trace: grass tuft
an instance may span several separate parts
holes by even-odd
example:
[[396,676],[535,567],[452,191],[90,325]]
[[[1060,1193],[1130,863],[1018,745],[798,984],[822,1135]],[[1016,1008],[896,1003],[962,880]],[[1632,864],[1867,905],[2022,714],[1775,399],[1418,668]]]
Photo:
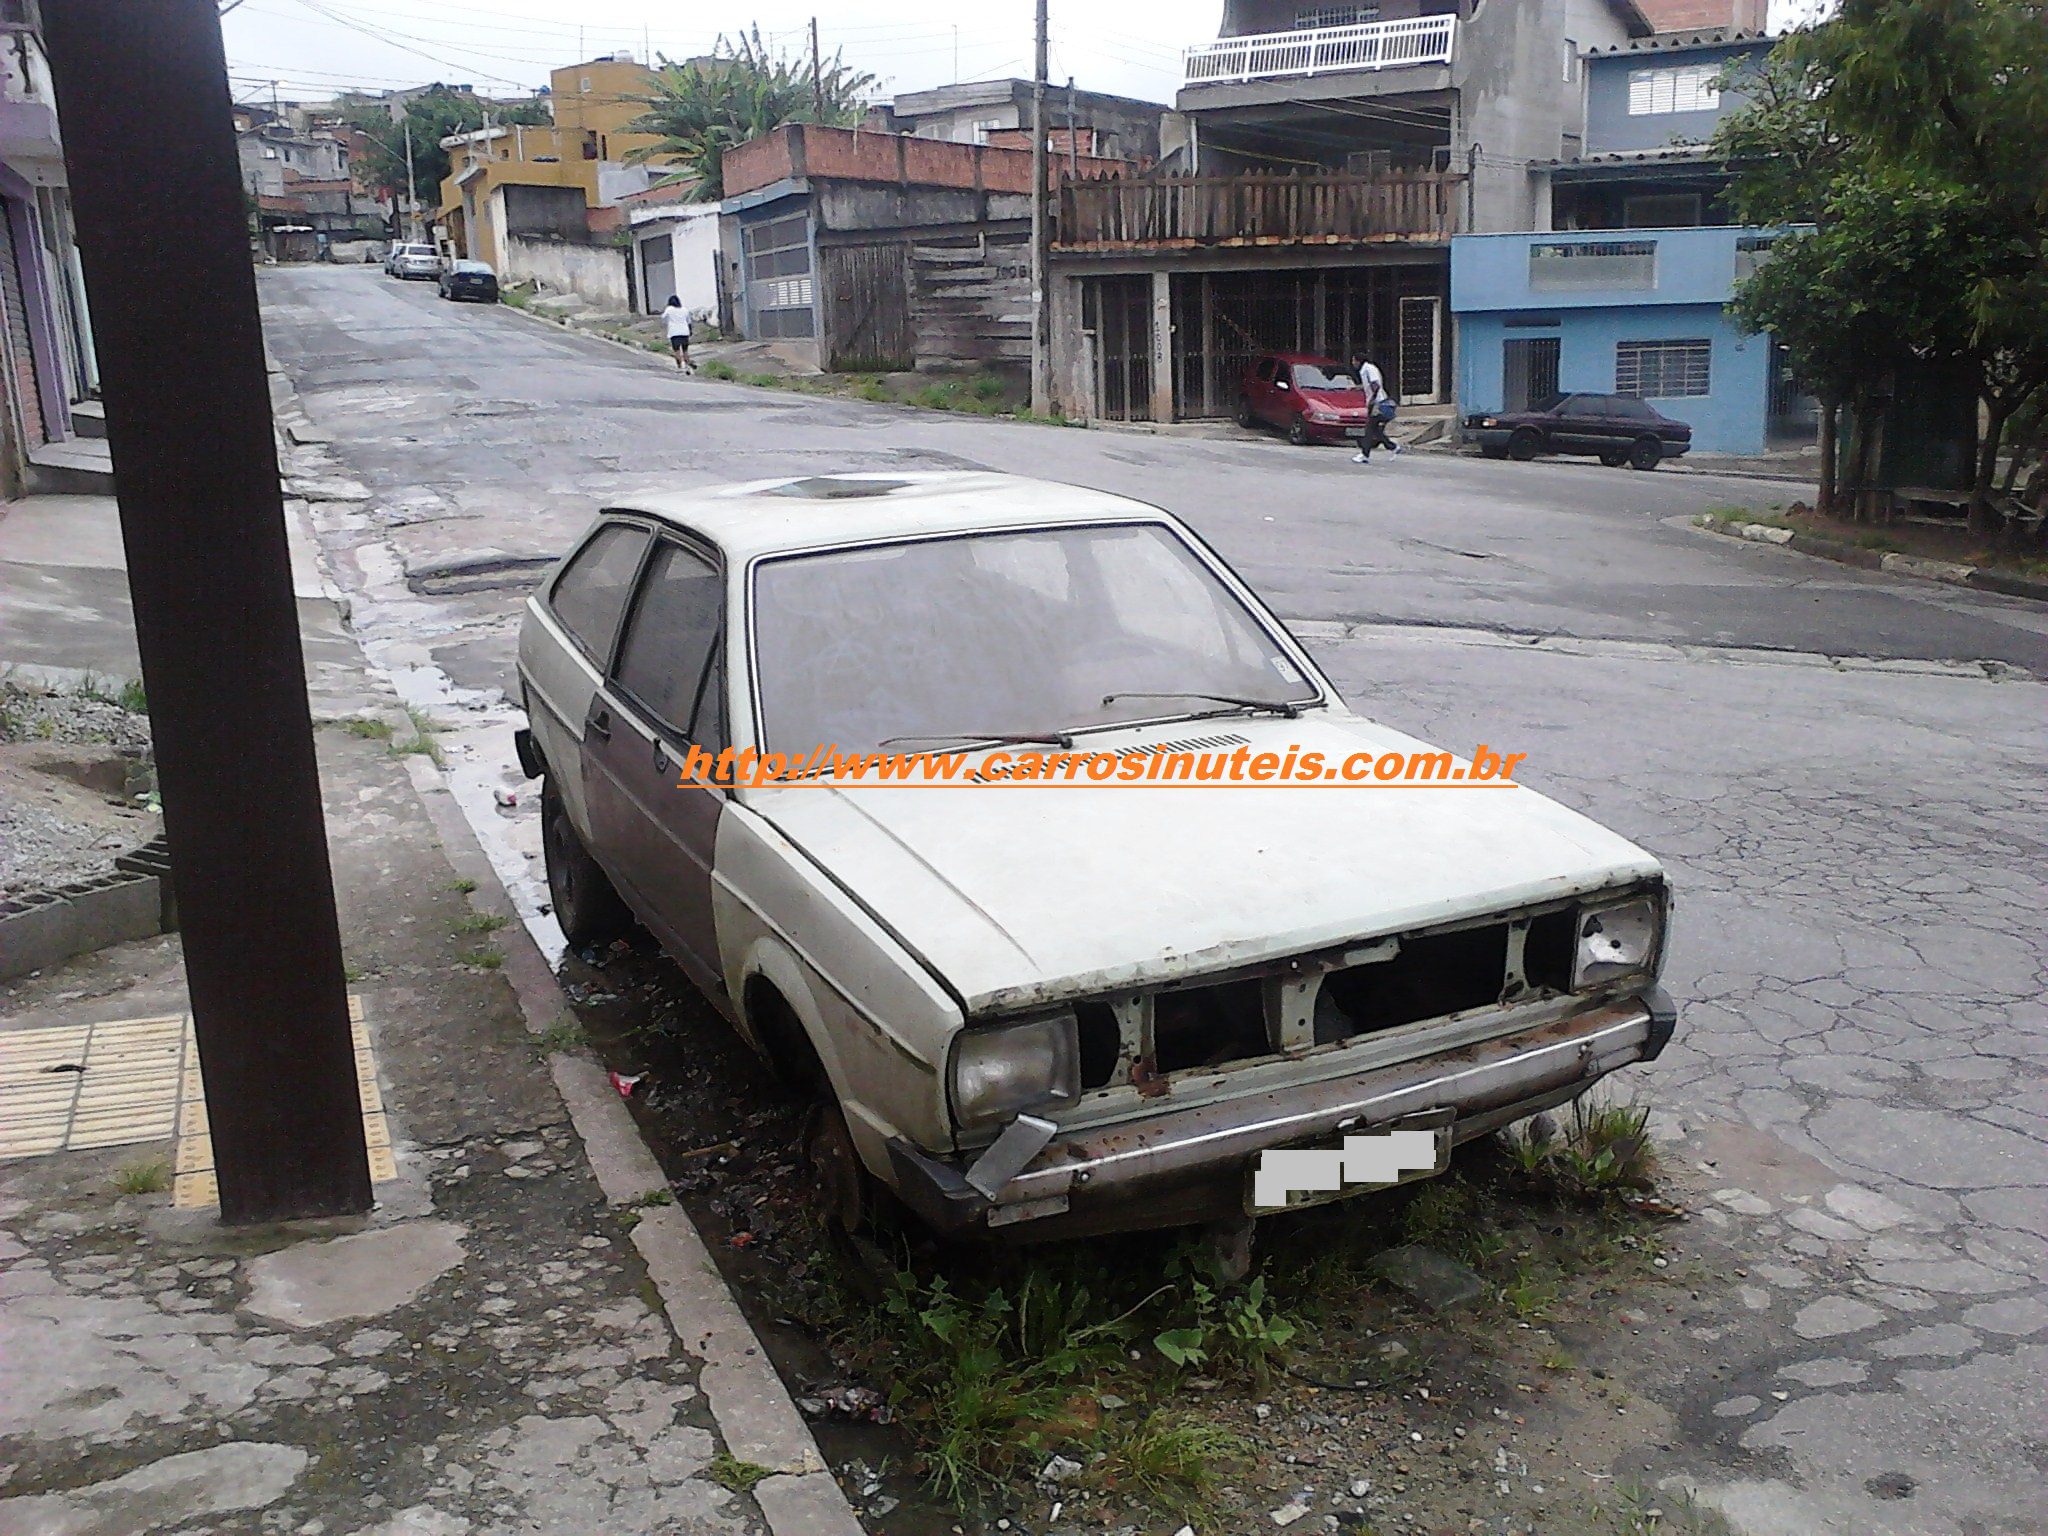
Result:
[[340,725],[347,734],[362,739],[389,741],[394,734],[392,726],[382,718],[357,716],[343,720]]
[[496,932],[510,925],[511,919],[498,913],[469,913],[455,920],[452,926],[457,933],[470,934],[486,934]]
[[570,1016],[566,1015],[553,1025],[533,1036],[535,1046],[543,1055],[564,1053],[585,1048],[588,1044],[588,1036],[581,1022]]
[[449,883],[447,889],[460,894],[469,894],[475,892],[478,888],[478,884],[475,880],[468,877],[458,877]]
[[705,1472],[713,1481],[735,1493],[749,1494],[758,1484],[774,1474],[773,1469],[733,1457],[730,1453],[722,1451],[713,1457]]
[[489,971],[495,971],[502,968],[505,958],[502,952],[489,948],[479,948],[467,952],[460,956],[460,963],[474,968]]
[[160,1158],[147,1161],[128,1164],[117,1170],[112,1179],[113,1187],[122,1195],[136,1196],[159,1193],[170,1187],[172,1175],[170,1165]]

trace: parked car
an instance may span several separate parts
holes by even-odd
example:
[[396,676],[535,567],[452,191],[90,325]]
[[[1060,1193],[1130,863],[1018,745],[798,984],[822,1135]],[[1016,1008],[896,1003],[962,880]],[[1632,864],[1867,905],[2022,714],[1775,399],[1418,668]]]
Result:
[[1467,417],[1465,423],[1485,455],[1527,461],[1545,453],[1593,455],[1609,466],[1652,471],[1667,458],[1681,457],[1691,449],[1691,425],[1665,416],[1640,398],[1588,393],[1553,394],[1527,411],[1478,413]]
[[1237,421],[1248,429],[1263,423],[1281,428],[1295,445],[1344,442],[1348,429],[1364,428],[1371,420],[1364,392],[1357,375],[1339,361],[1310,354],[1276,353],[1256,357],[1244,370]]
[[469,260],[458,260],[449,265],[439,278],[438,295],[445,300],[458,301],[468,299],[491,303],[499,302],[499,286],[496,274],[487,263]]
[[399,279],[439,279],[444,264],[435,245],[424,243],[403,243],[394,247],[387,264],[387,271]]
[[[640,921],[759,1053],[813,1099],[805,1152],[829,1220],[858,1224],[879,1184],[941,1230],[1099,1231],[1250,1219],[1253,1165],[1274,1149],[1324,1149],[1387,1127],[1428,1131],[1420,1175],[1442,1170],[1452,1145],[1578,1096],[1607,1073],[1662,1052],[1676,1017],[1659,986],[1668,899],[1661,866],[1617,835],[1519,785],[1464,795],[1413,789],[999,786],[999,758],[1027,740],[1131,758],[1191,750],[1351,754],[1434,749],[1353,713],[1302,647],[1207,546],[1169,513],[1100,492],[982,473],[780,481],[638,498],[606,510],[528,601],[519,644],[520,766],[539,779],[545,865],[555,916],[572,946],[606,944]],[[870,752],[905,745],[964,752],[972,770],[956,788],[809,781],[723,787],[680,771],[690,752]]]

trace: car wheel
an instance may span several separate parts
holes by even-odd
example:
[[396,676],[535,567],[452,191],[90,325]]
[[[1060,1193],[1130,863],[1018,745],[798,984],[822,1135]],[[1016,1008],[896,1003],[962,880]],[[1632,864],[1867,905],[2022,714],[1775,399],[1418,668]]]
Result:
[[1517,461],[1528,462],[1536,458],[1542,447],[1541,435],[1531,428],[1523,428],[1513,433],[1507,445],[1508,456]]
[[581,948],[606,944],[626,935],[635,919],[600,866],[580,841],[558,793],[549,783],[542,791],[542,842],[547,881],[556,920],[571,947]]
[[1611,468],[1621,467],[1630,461],[1628,451],[1618,450],[1608,450],[1600,452],[1600,462],[1604,465]]
[[1290,420],[1287,432],[1289,442],[1298,447],[1309,446],[1310,439],[1307,427],[1303,418],[1296,416]]
[[1663,458],[1662,445],[1658,439],[1651,437],[1638,438],[1628,452],[1627,461],[1631,468],[1640,471],[1651,471],[1658,468]]
[[1258,425],[1258,420],[1248,396],[1240,400],[1236,415],[1236,422],[1240,427],[1248,430],[1253,429]]
[[874,1180],[861,1161],[840,1107],[828,1088],[808,1113],[804,1131],[804,1159],[811,1177],[818,1209],[832,1232],[846,1236],[857,1234],[872,1224],[878,1208]]

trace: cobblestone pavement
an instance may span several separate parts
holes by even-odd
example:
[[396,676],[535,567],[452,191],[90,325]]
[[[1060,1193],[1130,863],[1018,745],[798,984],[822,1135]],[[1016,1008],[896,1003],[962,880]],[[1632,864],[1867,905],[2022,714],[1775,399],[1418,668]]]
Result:
[[1655,1470],[1692,1483],[1744,1533],[2013,1533],[2046,1529],[2048,1184],[2044,905],[2048,610],[1815,564],[1691,533],[1684,518],[1710,504],[1764,505],[1787,492],[1766,483],[1433,459],[1349,474],[1339,459],[1272,447],[948,421],[655,378],[634,358],[483,310],[444,321],[424,301],[350,274],[294,273],[265,284],[275,345],[329,447],[309,451],[302,473],[360,476],[348,499],[320,499],[313,513],[373,650],[413,666],[415,683],[475,705],[475,728],[449,743],[476,764],[471,820],[498,824],[499,865],[519,888],[523,825],[490,809],[523,577],[438,586],[431,574],[479,555],[557,551],[605,498],[642,488],[874,465],[1022,470],[1159,501],[1192,520],[1302,630],[1359,709],[1424,737],[1529,752],[1528,779],[1668,859],[1679,897],[1669,981],[1683,1008],[1680,1041],[1636,1084],[1705,1201],[1687,1235],[1715,1260],[1690,1311],[1661,1325],[1620,1317],[1616,1338],[1669,1364],[1661,1396],[1676,1428]]

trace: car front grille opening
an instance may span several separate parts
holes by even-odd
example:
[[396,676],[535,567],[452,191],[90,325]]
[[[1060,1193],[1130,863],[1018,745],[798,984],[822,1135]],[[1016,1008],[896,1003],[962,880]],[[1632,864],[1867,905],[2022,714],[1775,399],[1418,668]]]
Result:
[[1271,1054],[1264,1017],[1262,982],[1255,978],[1157,995],[1153,1005],[1153,1039],[1156,1070],[1162,1074],[1212,1066]]
[[1399,952],[1391,959],[1333,972],[1325,977],[1317,1001],[1314,1023],[1315,1043],[1327,1044],[1498,1003],[1505,986],[1509,928],[1501,924],[1448,933],[1402,939]]
[[1084,1091],[1105,1087],[1113,1080],[1122,1057],[1121,1031],[1115,1009],[1109,1003],[1089,1002],[1076,1006],[1078,1030],[1081,1084]]

